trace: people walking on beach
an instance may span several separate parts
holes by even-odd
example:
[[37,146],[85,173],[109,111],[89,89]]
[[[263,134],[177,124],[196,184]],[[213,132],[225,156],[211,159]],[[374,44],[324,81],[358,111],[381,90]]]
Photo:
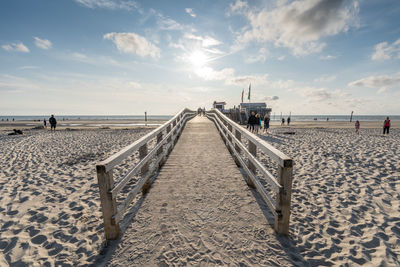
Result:
[[54,131],[55,133],[57,121],[56,120],[54,116],[55,115],[51,115],[50,119],[49,117],[49,122],[51,127],[51,131]]
[[255,115],[255,112],[251,112],[251,115],[249,116],[248,123],[248,128],[250,132],[254,132],[255,128],[255,126],[257,123],[257,119]]
[[46,130],[47,128],[47,122],[45,118],[43,120],[43,125]]
[[285,121],[284,117],[283,119],[282,117],[281,124],[282,125],[284,125]]
[[264,117],[264,131],[266,134],[270,126],[269,123],[270,125],[270,119],[268,115],[267,113]]
[[360,124],[359,120],[358,119],[355,123],[355,131],[358,135],[359,134]]
[[383,133],[384,135],[386,131],[386,134],[389,134],[389,128],[391,127],[391,123],[389,117],[386,117],[386,120],[384,121],[383,128]]
[[287,119],[287,125],[289,126],[291,119],[289,116]]

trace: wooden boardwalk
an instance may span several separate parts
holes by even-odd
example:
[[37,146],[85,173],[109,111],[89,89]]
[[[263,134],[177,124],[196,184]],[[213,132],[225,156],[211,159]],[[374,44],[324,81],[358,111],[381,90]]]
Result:
[[[176,265],[181,266],[190,265],[240,265],[287,266],[291,265],[286,252],[269,222],[273,221],[272,215],[268,215],[268,209],[256,192],[248,187],[242,175],[223,142],[214,124],[205,117],[196,117],[187,123],[179,140],[149,191],[141,203],[136,214],[119,241],[117,247],[108,263],[109,266],[153,266]],[[266,219],[265,214],[272,217]]]

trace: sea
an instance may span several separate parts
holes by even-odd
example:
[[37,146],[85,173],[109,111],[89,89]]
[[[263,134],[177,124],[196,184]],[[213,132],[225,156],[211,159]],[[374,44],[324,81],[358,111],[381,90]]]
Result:
[[[58,121],[79,120],[94,120],[92,121],[101,120],[108,120],[112,121],[125,120],[144,121],[145,119],[144,115],[112,115],[108,116],[104,115],[58,115],[56,117]],[[295,115],[291,114],[291,122],[298,121],[343,121],[350,121],[350,115]],[[42,115],[28,116],[22,115],[24,116],[19,115],[17,116],[0,116],[0,121],[42,121],[49,118],[49,116]],[[353,121],[357,120],[362,121],[384,121],[387,115],[353,115],[352,120]],[[150,121],[166,121],[172,118],[174,115],[150,115],[146,117]],[[282,117],[286,120],[290,115],[277,115],[271,114],[272,121],[280,121]],[[400,121],[400,115],[390,115],[389,117],[391,121]]]
[[[143,115],[86,115],[59,115],[55,116],[57,120],[61,121],[70,120],[94,120],[92,121],[101,120],[108,120],[112,121],[119,120],[133,120],[138,121],[145,120],[145,116]],[[14,120],[17,121],[36,121],[45,119],[48,120],[49,116],[47,115],[33,115],[35,116],[27,115],[20,115],[16,116],[0,116],[0,121],[6,121],[7,119],[10,121]],[[146,117],[149,120],[166,121],[172,118],[172,115],[150,115]]]

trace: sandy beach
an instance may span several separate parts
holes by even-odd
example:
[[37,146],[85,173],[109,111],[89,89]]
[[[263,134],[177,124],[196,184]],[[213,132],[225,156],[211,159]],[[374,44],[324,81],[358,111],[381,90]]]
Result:
[[[276,237],[267,221],[259,222],[265,229],[259,229],[258,234],[262,230],[265,249],[253,252],[272,263],[287,262],[296,266],[400,266],[400,153],[400,132],[395,121],[389,136],[382,136],[381,122],[361,123],[361,135],[354,134],[353,124],[330,123],[294,123],[289,128],[272,124],[271,134],[260,136],[293,158],[295,163],[292,202],[292,212],[289,238]],[[0,129],[0,170],[0,266],[16,265],[21,266],[51,266],[61,264],[65,266],[81,266],[102,263],[102,254],[108,251],[103,249],[105,243],[95,168],[96,162],[106,158],[144,135],[152,128],[113,129],[100,129],[96,127],[67,129],[63,128],[55,133],[43,130],[26,130],[24,135],[8,136],[9,125]],[[216,236],[220,245],[228,250],[227,245],[236,246],[247,240],[229,240]],[[252,245],[257,236],[249,236],[248,245]],[[120,168],[127,169],[131,164],[125,164]],[[220,203],[222,209],[229,203]],[[295,134],[284,134],[289,130]],[[167,258],[166,264],[173,265]],[[225,259],[220,258],[222,266]],[[239,259],[244,255],[235,255]]]

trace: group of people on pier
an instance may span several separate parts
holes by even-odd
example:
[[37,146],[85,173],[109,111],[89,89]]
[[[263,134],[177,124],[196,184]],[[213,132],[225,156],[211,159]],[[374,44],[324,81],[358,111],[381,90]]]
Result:
[[[247,129],[253,133],[258,134],[259,131],[262,131],[262,122],[261,115],[257,113],[257,114],[253,111],[250,116],[249,116],[247,125]],[[264,119],[263,117],[264,125],[264,132],[267,133],[270,126],[270,118],[268,114],[265,114]]]

